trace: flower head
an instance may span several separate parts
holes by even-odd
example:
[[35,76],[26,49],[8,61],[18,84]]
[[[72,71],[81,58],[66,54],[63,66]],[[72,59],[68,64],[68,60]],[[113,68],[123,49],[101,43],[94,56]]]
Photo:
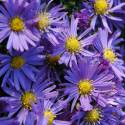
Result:
[[41,30],[45,30],[43,29],[47,28],[50,24],[49,20],[50,22],[49,18],[49,14],[44,12],[45,13],[40,13],[39,15],[38,28]]
[[86,121],[91,123],[95,123],[99,121],[101,119],[101,115],[100,111],[96,108],[94,109],[93,109],[87,112],[85,118]]
[[122,60],[120,55],[117,51],[116,53],[117,49],[116,51],[116,44],[120,42],[123,39],[119,38],[120,34],[120,33],[121,32],[117,31],[113,34],[112,35],[110,38],[107,30],[100,29],[99,32],[99,41],[98,39],[95,43],[95,46],[99,52],[99,55],[103,61],[100,62],[107,62],[108,64],[108,68],[110,67],[117,77],[121,80],[122,80],[122,77],[125,77],[125,69],[123,60]]
[[29,109],[31,109],[31,104],[36,102],[36,95],[35,97],[34,93],[30,92],[26,92],[21,96],[21,100],[24,108]]
[[88,56],[92,57],[94,54],[86,49],[85,47],[91,45],[92,45],[92,43],[95,39],[96,38],[96,34],[88,36],[89,37],[85,37],[91,30],[90,28],[88,29],[80,35],[79,36],[77,29],[78,31],[78,26],[77,28],[78,23],[78,19],[75,19],[73,16],[71,19],[71,23],[70,25],[67,19],[67,24],[69,24],[68,28],[64,30],[64,32],[60,34],[60,44],[55,47],[54,50],[53,55],[61,55],[60,58],[59,63],[61,64],[63,63],[67,65],[68,66],[72,67],[73,60],[76,64],[77,62],[77,61],[80,57],[84,56]]
[[72,120],[73,122],[78,124],[78,125],[82,124],[86,125],[90,124],[88,125],[106,125],[104,124],[111,125],[109,124],[119,125],[120,123],[120,121],[118,119],[123,116],[122,114],[124,113],[121,111],[119,111],[119,108],[113,107],[111,106],[103,108],[101,107],[96,106],[98,107],[94,107],[92,110],[85,112],[80,109],[72,118]]
[[[30,84],[30,86],[25,89],[21,89],[17,90],[15,87],[11,86],[15,84],[17,83],[12,83],[14,82],[10,80],[9,82],[11,82],[11,85],[10,87],[4,87],[4,91],[10,96],[2,97],[1,96],[0,101],[7,103],[7,107],[5,112],[7,112],[7,115],[5,117],[13,118],[13,114],[15,114],[16,119],[18,120],[20,124],[26,124],[27,120],[26,119],[31,116],[31,112],[33,113],[35,110],[36,105],[38,105],[40,101],[41,103],[43,99],[53,99],[57,97],[58,93],[58,92],[54,90],[56,86],[51,84],[53,83],[48,80],[44,80],[41,78],[35,83]],[[46,115],[47,117],[47,112]],[[32,115],[33,117],[33,114]]]
[[0,41],[3,42],[3,40],[9,37],[8,41],[7,42],[7,49],[9,49],[9,50],[14,48],[15,50],[20,51],[28,50],[29,49],[29,45],[36,46],[36,44],[37,43],[34,43],[39,41],[39,38],[35,36],[32,32],[29,27],[28,22],[29,21],[32,19],[34,14],[31,15],[27,13],[29,13],[29,9],[32,8],[32,7],[35,2],[30,3],[30,4],[25,1],[23,4],[23,2],[19,3],[19,0],[16,2],[13,0],[8,0],[3,3],[4,5],[0,7],[1,15],[1,23],[2,25],[0,27],[1,31],[0,32]]
[[[59,101],[58,102],[54,102],[50,100],[44,100],[44,106],[43,108],[39,106],[37,108],[39,107],[40,109],[37,113],[37,118],[38,116],[37,123],[40,123],[46,125],[65,125],[63,124],[67,125],[71,125],[71,122],[68,121],[58,120],[59,111],[60,112],[62,111],[64,107],[63,108],[63,102]],[[62,104],[60,104],[61,102]]]
[[19,17],[15,17],[11,19],[10,24],[10,29],[16,32],[20,32],[23,31],[24,27],[24,23],[22,19]]
[[90,94],[93,89],[93,86],[90,80],[82,80],[78,83],[79,93],[82,95],[86,95]]
[[[86,7],[88,8],[91,14],[91,22],[90,26],[95,30],[96,28],[103,27],[109,31],[107,32],[112,32],[112,27],[115,27],[119,29],[119,27],[122,27],[124,23],[122,18],[120,14],[122,13],[124,14],[123,10],[122,9],[123,6],[124,8],[125,4],[125,3],[121,3],[119,0],[119,2],[116,0],[115,1],[111,0],[91,0],[90,2],[91,4],[89,5],[88,3]],[[85,3],[87,2],[82,2]]]
[[108,1],[106,0],[95,0],[94,7],[94,11],[95,9],[96,14],[101,15],[105,14],[107,11],[109,4],[108,6]]
[[61,66],[63,65],[60,65],[58,61],[59,61],[60,57],[60,55],[53,56],[52,54],[53,52],[53,46],[48,42],[45,41],[47,40],[42,40],[46,42],[43,44],[44,46],[44,53],[43,53],[45,56],[42,66],[40,69],[40,71],[38,75],[38,78],[41,77],[41,73],[42,75],[45,71],[46,72],[45,77],[46,78],[47,78],[53,81],[61,81],[60,78],[60,76],[63,72],[63,70]]
[[89,59],[87,60],[83,59],[85,60],[79,60],[78,65],[74,64],[72,68],[70,68],[72,69],[67,71],[67,75],[65,75],[65,79],[69,82],[64,84],[65,88],[64,91],[64,95],[67,95],[68,97],[67,101],[68,100],[69,101],[73,100],[71,107],[72,111],[77,104],[80,100],[81,106],[83,109],[83,110],[87,111],[92,109],[92,107],[91,103],[94,101],[100,105],[104,107],[107,105],[107,98],[109,98],[109,95],[108,97],[107,92],[112,92],[113,88],[115,85],[112,80],[114,76],[107,71],[100,72],[101,68],[99,65],[93,62]]
[[10,78],[12,80],[17,83],[14,86],[18,89],[19,89],[21,84],[21,87],[26,88],[27,88],[28,85],[27,82],[29,83],[29,80],[35,82],[36,80],[36,76],[39,70],[37,69],[36,65],[42,65],[42,64],[44,57],[42,54],[43,48],[44,47],[35,47],[37,48],[32,48],[25,52],[19,52],[13,51],[11,52],[7,55],[5,55],[1,54],[0,57],[1,63],[1,67],[0,65],[1,72],[0,76],[4,75],[3,82],[2,81],[2,86],[6,86],[7,83]]
[[54,7],[50,7],[50,6],[53,1],[54,0],[49,1],[46,5],[45,3],[41,4],[38,1],[37,6],[37,12],[36,19],[34,21],[36,24],[36,28],[40,35],[41,36],[45,38],[47,38],[50,43],[55,46],[55,45],[59,44],[57,37],[57,36],[61,31],[62,33],[62,31],[65,26],[65,21],[64,19],[66,15],[66,12],[64,12],[64,8],[60,5],[58,5]]

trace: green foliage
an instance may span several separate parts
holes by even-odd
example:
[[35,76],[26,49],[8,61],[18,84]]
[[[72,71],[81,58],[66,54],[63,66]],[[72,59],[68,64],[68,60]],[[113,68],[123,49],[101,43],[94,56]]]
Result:
[[84,0],[60,0],[60,1],[64,6],[69,13],[70,14],[74,12],[75,10],[75,12],[81,9],[80,8],[80,7],[83,1]]

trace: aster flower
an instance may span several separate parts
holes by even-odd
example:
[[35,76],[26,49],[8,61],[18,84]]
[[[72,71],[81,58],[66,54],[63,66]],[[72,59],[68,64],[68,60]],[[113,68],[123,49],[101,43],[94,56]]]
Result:
[[38,32],[39,32],[41,36],[46,38],[54,45],[58,44],[59,43],[56,37],[57,37],[58,33],[60,33],[62,30],[62,28],[65,24],[65,20],[64,20],[66,13],[67,12],[62,11],[65,9],[60,5],[55,6],[50,9],[49,8],[50,4],[54,1],[52,0],[50,0],[47,4],[43,3],[41,5],[39,1],[38,3],[37,10],[37,16],[34,21],[36,24],[36,28],[38,28],[34,30]]
[[97,42],[95,42],[95,46],[99,52],[99,56],[105,61],[102,61],[102,62],[110,67],[118,78],[121,80],[122,80],[122,77],[125,77],[125,71],[124,62],[121,57],[121,55],[117,52],[118,51],[116,50],[120,48],[115,47],[115,45],[124,39],[120,38],[119,39],[120,33],[121,32],[117,31],[113,34],[112,34],[111,38],[108,34],[108,32],[109,31],[100,29],[99,32],[99,38]]
[[2,86],[6,86],[8,79],[10,79],[15,82],[14,86],[18,89],[20,88],[20,84],[22,88],[27,88],[29,81],[36,81],[36,75],[39,71],[37,67],[38,66],[42,65],[42,61],[44,57],[45,56],[41,55],[42,51],[43,51],[43,47],[35,47],[37,48],[32,48],[25,52],[20,52],[12,51],[7,55],[0,54],[0,63],[1,61],[0,70],[0,76],[4,75],[2,83]]
[[105,70],[101,70],[101,68],[98,64],[94,63],[93,64],[91,60],[79,60],[78,65],[74,64],[72,68],[71,69],[67,71],[67,75],[65,75],[65,78],[68,82],[64,84],[65,88],[64,89],[64,93],[65,97],[66,95],[68,96],[67,101],[71,101],[72,99],[71,110],[72,112],[74,108],[80,101],[80,103],[82,108],[86,111],[90,110],[93,108],[91,104],[94,101],[100,105],[104,107],[107,105],[107,100],[109,96],[107,93],[110,92],[112,92],[113,86],[115,86],[115,84],[112,80],[114,77],[114,75],[110,74],[109,71]]
[[120,125],[120,120],[122,116],[122,111],[118,108],[109,106],[104,108],[100,107],[94,107],[92,110],[85,112],[81,110],[79,110],[72,118],[72,122],[73,120],[76,124],[77,125]]
[[44,39],[43,42],[45,44],[41,44],[44,46],[44,50],[43,55],[45,55],[45,58],[43,62],[43,66],[40,67],[40,73],[38,74],[38,78],[41,77],[41,73],[42,75],[45,71],[46,72],[46,76],[45,77],[53,81],[59,81],[60,83],[60,75],[63,73],[60,71],[64,71],[63,70],[61,66],[63,66],[59,64],[58,61],[60,58],[60,56],[59,55],[55,56],[52,55],[53,51],[53,45],[49,43],[49,42]]
[[36,110],[37,110],[37,117],[36,121],[37,119],[37,124],[35,125],[71,125],[71,122],[67,121],[58,120],[58,115],[60,114],[64,107],[63,103],[61,101],[55,102],[51,100],[52,101],[48,100],[45,100],[44,98],[44,105],[43,107],[40,103],[38,106]]
[[[3,88],[4,90],[9,96],[1,97],[0,96],[0,100],[6,102],[8,105],[9,111],[8,109],[8,114],[7,118],[13,118],[14,115],[15,117],[20,124],[21,125],[23,123],[25,125],[26,120],[30,112],[33,112],[33,109],[34,107],[38,102],[43,100],[43,98],[45,99],[56,98],[58,94],[58,92],[54,90],[56,86],[51,84],[53,83],[48,80],[41,80],[38,82],[33,84],[32,83],[30,87],[25,90],[23,89],[17,90],[12,86]],[[12,82],[11,79],[10,82]],[[13,83],[12,83],[10,84],[15,84]]]
[[103,26],[105,28],[110,32],[112,32],[112,27],[115,26],[116,28],[120,28],[117,26],[124,26],[120,24],[124,24],[123,20],[120,15],[123,12],[122,7],[125,6],[125,3],[123,3],[115,4],[117,3],[116,1],[118,0],[92,0],[91,15],[92,19],[91,20],[91,24],[90,24],[93,29],[96,29],[96,26],[101,27]]
[[27,5],[27,1],[23,1],[15,0],[17,1],[12,0],[8,0],[2,4],[4,4],[4,6],[0,6],[0,18],[1,16],[0,24],[1,22],[0,29],[0,42],[3,42],[3,40],[9,37],[8,41],[7,42],[7,49],[11,49],[14,48],[15,50],[22,51],[27,50],[29,49],[28,44],[33,45],[31,46],[36,46],[35,42],[37,42],[40,40],[34,35],[33,34],[28,27],[28,20],[29,22],[32,18],[32,17],[29,13],[29,11],[30,9],[32,13],[32,7],[34,3],[33,1],[31,5],[31,3]]
[[91,35],[87,37],[86,36],[91,30],[91,28],[88,29],[84,32],[79,35],[78,35],[77,31],[78,27],[77,28],[78,23],[78,19],[74,19],[74,17],[72,17],[71,21],[71,25],[67,19],[67,24],[69,24],[68,28],[65,29],[58,37],[60,40],[60,44],[58,45],[54,48],[54,52],[53,55],[61,55],[59,62],[61,64],[63,63],[67,65],[68,66],[72,67],[72,62],[74,61],[76,64],[78,59],[83,57],[84,56],[92,56],[95,54],[91,52],[86,49],[85,47],[91,45],[95,39],[96,38],[96,34],[92,35]]

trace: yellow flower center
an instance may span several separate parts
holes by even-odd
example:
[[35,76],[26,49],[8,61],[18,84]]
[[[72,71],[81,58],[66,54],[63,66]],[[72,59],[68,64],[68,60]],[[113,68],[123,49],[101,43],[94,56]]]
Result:
[[44,117],[48,119],[48,125],[52,125],[53,122],[56,117],[56,115],[54,115],[52,111],[48,110],[47,109],[44,113]]
[[69,52],[74,53],[78,52],[80,49],[80,44],[77,38],[72,36],[70,37],[66,40],[66,48]]
[[96,14],[100,15],[105,14],[108,8],[108,4],[107,0],[95,0],[94,7]]
[[22,95],[21,99],[23,107],[30,110],[32,109],[32,103],[35,103],[36,101],[36,96],[31,92],[26,92]]
[[101,115],[99,110],[98,109],[94,109],[92,110],[87,112],[85,118],[86,121],[92,123],[98,122],[101,118]]
[[18,32],[22,31],[24,28],[24,21],[19,17],[14,17],[12,20],[11,18],[10,25],[11,30]]
[[79,93],[82,95],[86,95],[90,94],[93,89],[92,82],[89,80],[84,80],[80,81],[78,85]]
[[47,61],[50,63],[48,64],[55,65],[57,64],[59,59],[60,59],[60,55],[54,56],[52,57],[51,55],[47,55]]
[[105,59],[111,63],[115,63],[114,62],[116,59],[117,58],[114,52],[112,51],[114,50],[109,49],[105,49],[104,52],[103,56],[104,58]]
[[48,13],[40,13],[39,16],[38,27],[40,30],[44,30],[46,28],[50,25],[49,17]]
[[14,69],[18,69],[22,67],[25,63],[25,59],[23,57],[19,56],[14,56],[16,57],[13,57],[11,61],[11,65]]

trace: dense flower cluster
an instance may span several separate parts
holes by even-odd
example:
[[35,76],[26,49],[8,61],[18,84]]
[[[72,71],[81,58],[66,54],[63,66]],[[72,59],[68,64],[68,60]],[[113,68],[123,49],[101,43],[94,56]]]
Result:
[[64,2],[51,0],[3,0],[0,4],[0,78],[1,82],[0,93],[0,125],[125,125],[125,94],[124,83],[125,75],[124,46],[121,45],[125,41],[122,35],[122,31],[125,27],[125,2],[118,0],[83,0],[80,4],[80,9],[69,12]]

